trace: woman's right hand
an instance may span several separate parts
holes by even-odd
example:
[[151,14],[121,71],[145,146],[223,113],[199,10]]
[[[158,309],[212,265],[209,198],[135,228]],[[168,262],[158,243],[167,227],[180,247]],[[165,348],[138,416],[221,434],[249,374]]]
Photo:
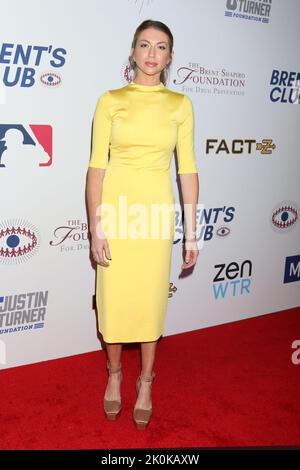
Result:
[[91,235],[91,251],[94,259],[96,263],[97,263],[104,267],[108,267],[110,264],[106,262],[104,258],[103,253],[105,253],[106,258],[112,260],[111,256],[108,242],[103,231],[100,230],[100,234],[95,233],[94,231]]

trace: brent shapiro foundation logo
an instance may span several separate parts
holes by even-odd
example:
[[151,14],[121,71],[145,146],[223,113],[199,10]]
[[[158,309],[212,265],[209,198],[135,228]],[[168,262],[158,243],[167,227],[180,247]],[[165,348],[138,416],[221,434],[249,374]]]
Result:
[[0,263],[5,264],[19,264],[31,258],[36,252],[40,243],[40,235],[37,228],[29,222],[21,219],[17,220],[0,221]]
[[190,93],[205,93],[209,95],[229,95],[240,96],[244,95],[247,83],[246,80],[247,78],[245,72],[230,69],[227,67],[223,67],[217,66],[213,67],[207,64],[193,60],[177,67],[175,71],[176,78],[172,79],[172,84],[178,87],[180,92],[189,94]]
[[88,234],[88,226],[86,221],[82,221],[79,219],[71,219],[67,220],[65,224],[62,224],[54,228],[53,234],[51,239],[48,244],[53,247],[58,247],[61,253],[72,253],[77,252],[83,249],[89,249]]

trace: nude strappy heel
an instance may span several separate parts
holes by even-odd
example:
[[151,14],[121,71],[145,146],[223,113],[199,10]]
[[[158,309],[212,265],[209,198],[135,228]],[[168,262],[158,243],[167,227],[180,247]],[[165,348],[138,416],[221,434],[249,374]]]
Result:
[[[149,423],[152,415],[152,405],[150,409],[148,409],[138,408],[134,407],[133,414],[133,418],[136,425],[137,429],[145,429]],[[137,380],[136,385],[136,391],[138,395],[139,393],[140,388],[141,384],[141,381],[144,381],[151,382],[150,387],[152,387],[152,382],[155,376],[155,372],[152,372],[150,376],[144,376],[140,375]]]
[[[120,412],[122,408],[122,401],[120,400],[108,400],[104,397],[104,409],[106,416],[109,420],[116,420],[116,419]],[[122,376],[121,363],[120,366],[116,368],[112,368],[110,365],[109,360],[107,360],[107,368],[109,372],[109,375],[116,373],[120,373],[120,385],[122,381]]]

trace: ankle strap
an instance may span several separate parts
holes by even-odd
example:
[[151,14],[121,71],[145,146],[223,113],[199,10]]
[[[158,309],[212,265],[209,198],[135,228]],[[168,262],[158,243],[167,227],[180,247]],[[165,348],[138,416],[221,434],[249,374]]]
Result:
[[112,368],[108,359],[106,364],[107,366],[108,371],[109,369],[109,373],[116,373],[120,371],[122,366],[121,362],[119,366],[120,367]]
[[154,373],[156,372],[152,372],[151,375],[146,376],[142,376],[142,375],[141,373],[139,377],[141,381],[151,382],[154,378],[156,374]]

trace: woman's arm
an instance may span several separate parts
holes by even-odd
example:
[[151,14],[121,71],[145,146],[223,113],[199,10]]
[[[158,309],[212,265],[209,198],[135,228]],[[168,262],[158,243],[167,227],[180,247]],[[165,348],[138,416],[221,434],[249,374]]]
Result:
[[186,240],[195,239],[196,233],[196,213],[199,195],[199,182],[198,173],[191,174],[180,174],[180,180],[182,191],[184,207],[184,219],[185,225],[184,230]]
[[182,266],[183,269],[193,266],[196,262],[199,252],[196,239],[196,227],[197,207],[199,195],[199,182],[198,173],[192,173],[188,174],[179,174],[182,191],[184,210],[184,224],[185,246],[186,253],[185,256],[185,262]]
[[100,215],[100,211],[102,196],[103,181],[108,162],[108,157],[110,140],[111,126],[112,125],[110,111],[112,103],[109,90],[99,96],[94,114],[93,124],[92,145],[92,151],[87,172],[86,184],[89,226],[89,230],[91,237],[91,249],[94,260],[101,265],[105,267],[110,266],[103,258],[103,249],[107,258],[111,259],[108,243],[101,226]]
[[185,248],[186,252],[184,257],[185,261],[181,268],[188,268],[195,264],[199,252],[196,239],[196,223],[197,207],[199,195],[199,189],[198,172],[194,148],[194,117],[192,101],[185,95],[183,95],[181,120],[178,130],[177,148],[178,164],[178,173],[180,178],[184,207],[184,220]]
[[106,169],[89,167],[87,173],[87,184],[86,182],[87,197],[88,215],[89,221],[88,225],[91,238],[91,251],[96,262],[105,267],[110,265],[103,259],[103,248],[107,258],[111,260],[111,256],[108,244],[101,226],[101,218],[99,212],[102,196],[103,179],[105,174]]
[[89,227],[89,231],[92,236],[96,234],[97,225],[100,220],[100,216],[96,215],[99,204],[101,204],[103,179],[106,170],[99,168],[95,168],[89,167],[87,173],[87,201],[88,205]]

